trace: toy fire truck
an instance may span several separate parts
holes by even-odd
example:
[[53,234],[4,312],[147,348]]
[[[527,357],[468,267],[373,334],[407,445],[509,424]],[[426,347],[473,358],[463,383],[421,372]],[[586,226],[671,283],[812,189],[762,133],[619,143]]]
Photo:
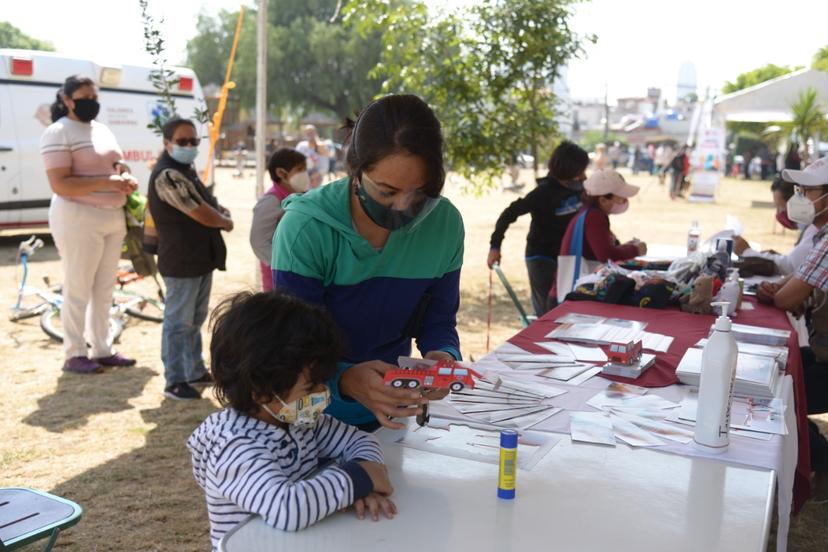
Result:
[[609,362],[622,365],[631,365],[637,363],[641,359],[642,351],[642,341],[631,341],[625,344],[619,343],[611,343],[609,347],[608,356]]
[[[416,359],[404,359],[410,362],[403,362],[403,358],[399,358],[401,369],[387,371],[384,377],[385,384],[395,388],[401,388],[416,389],[420,388],[441,389],[449,389],[454,392],[462,391],[466,387],[473,389],[475,385],[473,377],[482,378],[482,375],[468,367],[456,361],[443,360],[435,361]],[[409,365],[403,368],[403,364]]]

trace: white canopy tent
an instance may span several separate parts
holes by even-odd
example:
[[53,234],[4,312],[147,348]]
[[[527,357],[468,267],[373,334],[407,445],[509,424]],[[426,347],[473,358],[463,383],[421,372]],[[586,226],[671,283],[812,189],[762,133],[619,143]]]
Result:
[[819,102],[824,109],[828,108],[828,72],[810,69],[802,69],[739,91],[715,98],[715,113],[728,122],[758,122],[763,123],[792,121],[791,105],[797,101],[801,93],[811,87],[817,90]]

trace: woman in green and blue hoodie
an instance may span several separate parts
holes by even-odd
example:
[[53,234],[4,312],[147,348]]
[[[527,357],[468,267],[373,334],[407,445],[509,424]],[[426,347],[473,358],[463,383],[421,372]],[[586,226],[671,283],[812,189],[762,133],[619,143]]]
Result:
[[460,359],[456,314],[459,307],[459,281],[463,255],[464,228],[460,213],[441,193],[445,179],[442,136],[439,122],[427,104],[413,95],[389,95],[368,105],[355,120],[345,122],[349,133],[347,158],[348,177],[299,196],[291,196],[284,201],[285,214],[274,237],[272,261],[274,288],[327,307],[347,338],[347,352],[336,377],[328,383],[333,399],[327,413],[345,422],[369,428],[378,424],[400,429],[389,417],[405,417],[418,413],[427,400],[416,391],[392,389],[383,384],[383,373],[395,367],[399,355],[410,355],[412,337],[424,359]]

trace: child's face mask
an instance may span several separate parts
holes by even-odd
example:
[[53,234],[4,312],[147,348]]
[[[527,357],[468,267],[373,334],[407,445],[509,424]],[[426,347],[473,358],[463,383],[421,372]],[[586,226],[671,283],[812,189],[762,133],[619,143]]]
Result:
[[330,393],[327,387],[322,391],[311,393],[302,397],[291,404],[286,404],[280,397],[276,397],[283,406],[279,411],[275,413],[266,405],[261,405],[268,413],[276,419],[284,423],[305,427],[309,427],[315,425],[319,417],[330,403]]

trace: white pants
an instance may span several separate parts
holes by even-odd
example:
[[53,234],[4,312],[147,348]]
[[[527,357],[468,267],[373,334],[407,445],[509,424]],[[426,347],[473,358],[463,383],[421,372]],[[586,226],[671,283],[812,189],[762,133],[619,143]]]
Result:
[[109,356],[112,352],[108,343],[109,317],[117,268],[126,231],[123,208],[102,209],[67,200],[54,194],[49,211],[49,226],[62,261],[64,275],[61,320],[64,336],[64,349],[67,359],[78,356],[88,356],[87,338],[92,347],[91,358]]

